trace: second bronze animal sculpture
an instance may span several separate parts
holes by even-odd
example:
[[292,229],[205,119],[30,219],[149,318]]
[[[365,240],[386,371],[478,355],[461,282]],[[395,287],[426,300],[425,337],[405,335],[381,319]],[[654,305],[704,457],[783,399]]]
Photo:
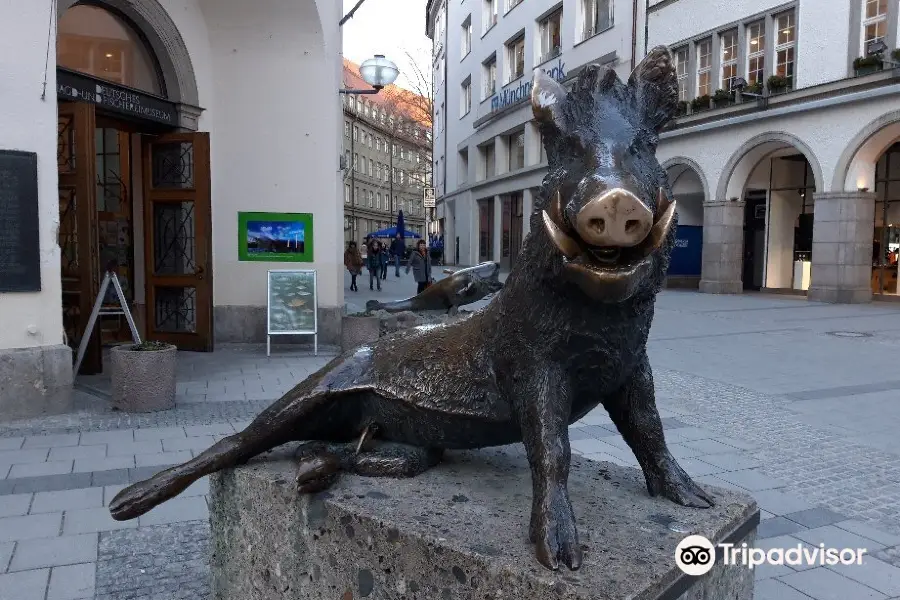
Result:
[[487,307],[458,322],[403,331],[337,357],[261,413],[245,430],[219,441],[197,457],[120,491],[109,506],[116,520],[133,519],[184,490],[200,477],[238,464],[288,441],[316,440],[300,447],[298,485],[302,492],[328,487],[340,471],[382,476],[413,476],[436,464],[445,450],[469,449],[523,442],[531,468],[533,493],[529,533],[539,561],[548,568],[580,568],[582,553],[567,487],[570,459],[568,426],[602,404],[639,461],[649,492],[683,505],[708,508],[714,499],[692,481],[668,450],[655,401],[653,378],[646,351],[656,296],[663,283],[675,237],[676,215],[666,175],[655,156],[659,130],[672,118],[678,99],[678,83],[669,52],[663,47],[653,49],[623,85],[612,70],[590,65],[581,72],[570,92],[539,71],[532,87],[532,107],[545,141],[550,169],[531,220],[531,231],[502,291]]
[[475,266],[451,272],[448,277],[443,279],[411,298],[390,302],[368,301],[366,307],[367,311],[384,310],[388,312],[416,311],[433,311],[446,310],[448,314],[455,314],[461,306],[477,302],[502,289],[503,284],[499,282],[500,264],[495,262],[486,262]]

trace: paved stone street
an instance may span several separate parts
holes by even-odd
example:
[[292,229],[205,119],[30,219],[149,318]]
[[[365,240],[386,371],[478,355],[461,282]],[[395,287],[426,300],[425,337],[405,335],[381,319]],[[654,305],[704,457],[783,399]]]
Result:
[[[671,450],[690,474],[709,484],[748,490],[764,511],[757,544],[762,547],[814,546],[866,548],[869,553],[861,566],[816,567],[799,570],[787,566],[758,568],[756,600],[851,600],[900,598],[900,420],[898,352],[900,348],[900,305],[830,306],[782,296],[725,297],[667,290],[660,296],[649,350],[655,371],[658,401]],[[79,412],[0,424],[0,600],[158,599],[203,598],[208,589],[207,481],[198,482],[180,496],[132,522],[113,522],[104,507],[121,487],[196,455],[216,440],[241,428],[261,409],[334,356],[328,350],[313,358],[308,351],[276,347],[270,359],[259,346],[232,346],[209,355],[181,353],[177,407],[172,412],[128,416],[106,410],[103,378],[81,379]],[[601,408],[572,427],[572,449],[591,458],[636,466],[636,462]],[[391,269],[383,294],[387,298],[401,298],[415,290],[410,275],[396,280]],[[361,308],[369,295],[367,278],[362,278],[360,295],[346,297]]]

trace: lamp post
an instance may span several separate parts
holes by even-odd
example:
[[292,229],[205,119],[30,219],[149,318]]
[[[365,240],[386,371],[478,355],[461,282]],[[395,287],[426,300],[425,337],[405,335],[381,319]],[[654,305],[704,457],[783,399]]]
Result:
[[[393,83],[399,75],[399,70],[394,62],[386,59],[384,55],[377,54],[372,58],[365,61],[359,67],[360,76],[367,84],[371,85],[373,89],[339,89],[339,94],[366,95],[377,94],[384,87]],[[349,164],[351,171],[351,239],[356,240],[356,228],[357,222],[355,214],[356,199],[355,192],[355,175],[356,165],[352,162],[355,155],[355,142],[353,126],[356,127],[357,113],[354,105],[351,133],[351,154]]]

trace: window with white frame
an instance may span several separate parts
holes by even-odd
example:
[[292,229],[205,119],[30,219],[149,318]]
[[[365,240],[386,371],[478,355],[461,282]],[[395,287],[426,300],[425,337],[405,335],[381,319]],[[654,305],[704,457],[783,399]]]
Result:
[[484,161],[484,167],[485,177],[488,178],[493,177],[496,173],[495,146],[494,142],[492,140],[491,142],[483,146],[482,150]]
[[507,137],[509,160],[508,171],[515,171],[525,166],[525,133],[523,129],[508,136]]
[[506,45],[507,53],[507,62],[508,68],[506,81],[510,82],[523,76],[525,64],[525,39],[524,32],[521,36],[510,42]]
[[380,192],[379,192],[377,193],[376,194],[376,208],[381,209],[382,207],[382,196]]
[[460,115],[462,118],[469,113],[471,109],[471,77],[467,77],[465,81],[462,83],[461,90]]
[[347,120],[344,123],[344,134],[346,137],[350,137],[350,124]]
[[496,56],[492,56],[488,61],[483,64],[483,78],[484,86],[482,92],[483,100],[493,95],[496,90],[496,79],[497,65]]
[[472,26],[471,15],[469,15],[462,25],[461,48],[461,57],[465,57],[470,53],[471,49]]
[[861,39],[862,45],[860,54],[866,57],[867,53],[868,45],[876,41],[883,41],[887,33],[887,16],[888,0],[862,0],[862,32]]
[[679,101],[685,101],[688,99],[687,87],[687,80],[689,60],[689,48],[685,47],[672,51],[678,81]]
[[498,0],[483,0],[483,22],[484,26],[483,31],[486,32],[497,23],[497,4]]
[[346,204],[350,204],[351,190],[351,188],[349,184],[345,184],[344,189],[344,203]]
[[786,79],[789,87],[793,87],[795,66],[796,24],[794,10],[779,14],[775,18],[776,33],[775,60],[775,74]]
[[584,17],[584,29],[583,36],[585,39],[608,29],[612,27],[614,23],[613,12],[614,8],[614,4],[613,0],[582,0],[582,4]]
[[707,96],[711,94],[712,90],[711,72],[712,62],[712,40],[705,40],[697,43],[697,97]]
[[373,177],[375,176],[375,166],[374,161],[370,159],[369,162],[369,169],[367,173],[369,175]]
[[731,30],[720,34],[721,85],[721,89],[728,91],[732,89],[734,80],[738,77],[738,34],[737,30]]
[[559,55],[561,51],[561,36],[562,8],[561,8],[539,22],[540,36],[540,62],[544,62],[553,58]]
[[507,12],[511,10],[521,3],[524,0],[506,0],[506,10]]
[[762,83],[765,69],[765,26],[764,22],[757,22],[747,26],[746,30],[747,46],[747,80],[749,84]]

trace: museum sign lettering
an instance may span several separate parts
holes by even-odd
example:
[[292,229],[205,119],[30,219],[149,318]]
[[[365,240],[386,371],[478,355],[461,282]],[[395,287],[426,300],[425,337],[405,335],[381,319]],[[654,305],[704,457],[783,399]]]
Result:
[[66,69],[57,68],[57,89],[58,99],[79,102],[88,102],[109,110],[128,116],[149,120],[168,125],[177,126],[177,114],[174,103],[127,87],[121,86]]
[[[491,99],[491,112],[497,111],[530,97],[532,82],[530,79],[522,82],[519,86],[502,90]],[[555,66],[546,69],[542,69],[548,76],[558,81],[562,81],[565,77],[565,65],[560,58]]]

